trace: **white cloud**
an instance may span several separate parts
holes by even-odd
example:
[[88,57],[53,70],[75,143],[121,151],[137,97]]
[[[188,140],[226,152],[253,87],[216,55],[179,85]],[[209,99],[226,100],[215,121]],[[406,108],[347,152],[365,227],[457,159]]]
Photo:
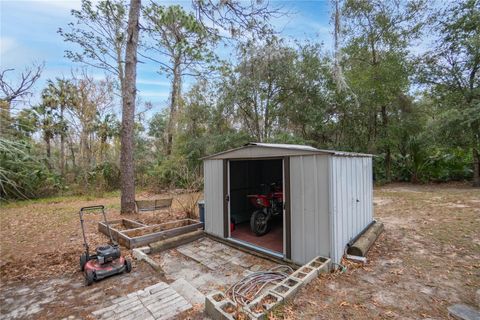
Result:
[[[68,9],[66,10],[75,9],[79,9],[81,6],[81,1],[79,0],[16,0],[16,2],[21,3],[28,3],[35,6],[39,5],[38,8],[41,9],[49,10],[56,9]],[[0,0],[1,3],[3,1],[1,0]]]
[[0,57],[2,57],[1,61],[2,59],[3,61],[3,55],[4,55],[13,50],[19,46],[18,42],[14,38],[10,37],[1,37],[0,40]]

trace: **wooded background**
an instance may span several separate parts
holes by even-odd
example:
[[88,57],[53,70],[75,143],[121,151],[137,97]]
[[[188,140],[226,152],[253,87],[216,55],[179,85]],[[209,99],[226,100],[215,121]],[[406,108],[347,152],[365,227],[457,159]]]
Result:
[[[122,148],[131,139],[134,159],[131,172],[136,178],[121,182],[156,191],[167,188],[202,189],[202,156],[240,146],[250,141],[305,144],[319,148],[374,153],[374,177],[377,182],[408,181],[419,183],[469,179],[476,186],[480,186],[479,154],[480,146],[480,2],[475,0],[456,1],[444,6],[421,0],[395,1],[354,0],[332,1],[331,29],[335,47],[329,48],[313,39],[304,42],[283,38],[270,24],[276,17],[291,14],[262,1],[193,1],[190,10],[177,5],[163,6],[161,2],[145,3],[139,13],[140,19],[127,34],[129,15],[132,22],[132,3],[105,0],[93,3],[83,0],[81,9],[72,11],[72,23],[58,30],[63,40],[75,44],[78,50],[65,52],[75,66],[83,66],[69,77],[48,80],[38,103],[30,103],[33,85],[41,76],[43,65],[29,65],[23,72],[2,67],[0,75],[0,196],[3,200],[71,193],[98,193],[119,189],[127,158],[120,162]],[[171,92],[167,108],[155,110],[149,102],[138,102],[135,112],[135,87],[126,62],[131,61],[133,69],[137,59],[148,59],[158,64],[158,72],[171,78]],[[118,118],[121,110],[131,112],[133,133],[129,134]],[[219,48],[226,45],[232,48],[236,58],[226,61],[219,53]],[[105,71],[105,79],[94,79],[88,71],[94,68]],[[126,109],[133,91],[133,109]],[[139,41],[127,35],[139,31]],[[193,85],[184,90],[186,78]],[[127,50],[129,39],[138,49],[131,47]]]

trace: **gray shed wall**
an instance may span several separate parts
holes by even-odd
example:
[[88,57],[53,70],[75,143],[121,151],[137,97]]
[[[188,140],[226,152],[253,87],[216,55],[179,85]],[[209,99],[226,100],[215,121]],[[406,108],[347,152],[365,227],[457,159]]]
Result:
[[205,209],[205,230],[206,232],[219,237],[223,237],[223,229],[224,231],[223,221],[223,160],[204,160],[204,187]]
[[[362,231],[373,219],[373,201],[372,158],[361,156],[340,156],[316,154],[306,155],[290,156],[291,258],[296,263],[303,264],[318,255],[331,257],[334,262],[339,263],[348,242]],[[205,159],[204,164],[205,228],[207,233],[223,238],[224,234],[223,207],[223,160],[218,159]]]
[[290,157],[291,214],[291,250],[292,260],[297,263],[303,264],[319,255],[326,256],[330,256],[329,209],[329,155],[313,155],[311,156],[300,156]]
[[373,219],[373,193],[372,170],[372,159],[369,157],[344,157],[332,156],[330,159],[330,178],[331,184],[330,201],[331,222],[330,229],[332,233],[331,252],[331,257],[334,262],[339,263],[343,254],[347,243],[361,232]]

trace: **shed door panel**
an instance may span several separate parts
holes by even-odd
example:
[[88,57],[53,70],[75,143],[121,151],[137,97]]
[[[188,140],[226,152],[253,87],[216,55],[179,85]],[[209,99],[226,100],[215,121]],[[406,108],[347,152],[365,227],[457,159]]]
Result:
[[292,245],[291,252],[292,260],[297,263],[303,264],[307,262],[318,255],[329,256],[330,252],[329,229],[329,203],[328,172],[328,156],[317,155],[311,156],[290,157],[291,215],[291,241]]
[[223,173],[223,160],[206,160],[204,163],[204,187],[205,209],[205,231],[219,237],[224,237],[224,225],[223,221],[224,209],[224,193],[223,186],[224,188]]

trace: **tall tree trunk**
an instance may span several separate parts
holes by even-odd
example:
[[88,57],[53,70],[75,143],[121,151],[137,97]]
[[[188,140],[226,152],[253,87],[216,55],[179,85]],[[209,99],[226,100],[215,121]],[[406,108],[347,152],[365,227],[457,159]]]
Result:
[[121,137],[121,154],[120,158],[121,178],[121,214],[132,213],[135,211],[135,184],[134,151],[134,123],[136,96],[136,74],[137,52],[139,33],[139,17],[141,6],[141,0],[131,0],[130,5],[127,35],[127,40],[125,56],[125,80],[122,89],[122,97],[123,103]]
[[61,127],[60,140],[60,170],[62,178],[64,178],[65,174],[65,131],[63,125],[64,127],[64,108],[65,108],[62,104],[60,107],[60,118],[62,129]]
[[476,187],[480,187],[480,153],[478,148],[474,147],[473,150],[473,186]]
[[180,95],[181,82],[180,65],[180,59],[176,58],[174,62],[173,75],[172,87],[171,98],[170,111],[169,118],[167,126],[166,149],[166,154],[170,155],[172,151],[173,139],[177,119],[177,114]]
[[72,168],[75,172],[76,164],[76,158],[75,154],[74,145],[73,141],[70,138],[69,146],[72,159]]
[[384,142],[383,140],[385,151],[385,168],[386,180],[389,181],[391,180],[391,161],[392,163],[391,154],[391,149],[388,141],[388,117],[387,113],[386,106],[382,106],[381,109],[381,113],[383,129],[383,136]]
[[48,161],[50,167],[51,150],[51,140],[50,136],[46,134],[44,140],[46,144],[46,154]]
[[472,181],[474,187],[480,187],[480,122],[478,121],[473,121],[471,124],[471,129],[473,133],[473,144],[472,148],[473,158],[473,177]]

